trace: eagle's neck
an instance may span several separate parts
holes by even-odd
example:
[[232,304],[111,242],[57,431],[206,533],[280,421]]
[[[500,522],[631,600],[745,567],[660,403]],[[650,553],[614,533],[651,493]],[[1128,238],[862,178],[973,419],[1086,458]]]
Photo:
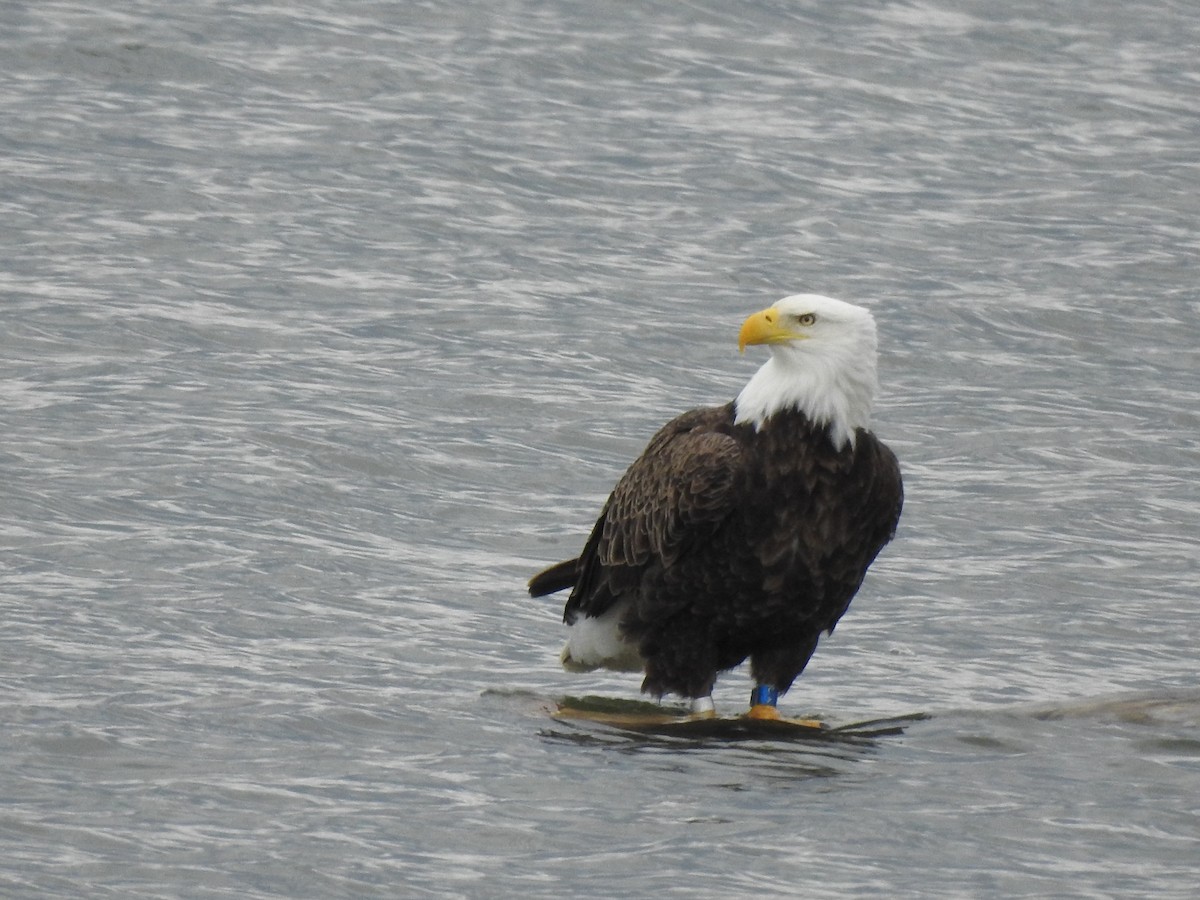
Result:
[[877,386],[875,353],[868,353],[857,359],[850,356],[801,356],[799,349],[785,346],[772,347],[772,355],[741,391],[735,403],[735,423],[750,423],[758,430],[774,414],[789,409],[799,411],[817,426],[827,426],[829,437],[835,449],[854,446],[857,428],[867,428]]

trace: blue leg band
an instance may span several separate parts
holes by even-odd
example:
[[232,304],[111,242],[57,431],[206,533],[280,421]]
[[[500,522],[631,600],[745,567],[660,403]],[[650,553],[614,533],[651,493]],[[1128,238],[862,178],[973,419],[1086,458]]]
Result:
[[779,694],[777,690],[770,685],[759,684],[753,689],[750,702],[752,706],[760,705],[775,706],[777,705]]

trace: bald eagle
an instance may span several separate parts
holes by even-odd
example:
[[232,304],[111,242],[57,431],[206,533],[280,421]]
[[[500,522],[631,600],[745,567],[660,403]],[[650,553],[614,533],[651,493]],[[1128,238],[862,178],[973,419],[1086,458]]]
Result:
[[613,489],[579,556],[548,568],[531,578],[528,591],[536,597],[571,588],[563,616],[570,631],[560,659],[568,671],[603,669],[644,672],[643,691],[658,697],[671,693],[690,699],[697,715],[712,715],[711,695],[717,675],[748,660],[754,682],[751,716],[777,718],[775,703],[805,668],[822,632],[831,633],[863,581],[867,568],[895,533],[904,497],[896,456],[867,427],[877,385],[875,320],[866,309],[824,296],[798,293],[744,320],[738,346],[766,344],[771,355],[731,404],[685,412],[662,427]]

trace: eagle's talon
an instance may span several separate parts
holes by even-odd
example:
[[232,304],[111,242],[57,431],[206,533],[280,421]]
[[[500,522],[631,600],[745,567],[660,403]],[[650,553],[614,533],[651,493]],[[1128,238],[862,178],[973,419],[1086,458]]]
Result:
[[769,720],[776,721],[782,718],[776,706],[765,704],[757,704],[750,707],[749,711],[745,714],[746,718],[758,720]]

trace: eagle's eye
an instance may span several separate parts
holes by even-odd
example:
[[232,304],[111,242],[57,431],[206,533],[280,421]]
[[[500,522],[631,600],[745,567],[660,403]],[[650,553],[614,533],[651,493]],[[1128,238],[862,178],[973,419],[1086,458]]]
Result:
[[799,325],[806,327],[813,325],[816,320],[816,315],[812,313],[807,313],[796,316],[796,320]]

